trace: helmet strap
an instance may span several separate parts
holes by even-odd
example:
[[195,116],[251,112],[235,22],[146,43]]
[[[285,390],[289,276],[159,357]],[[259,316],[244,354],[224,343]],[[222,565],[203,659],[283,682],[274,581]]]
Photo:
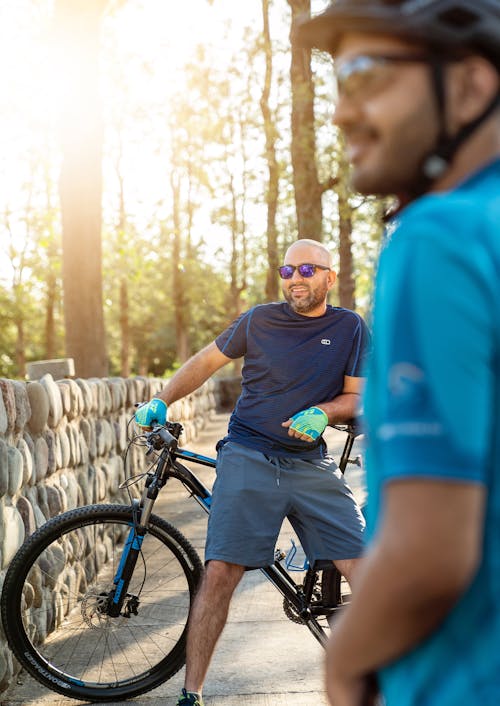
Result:
[[425,159],[422,165],[422,186],[426,185],[424,191],[437,179],[443,175],[450,164],[459,148],[476,130],[500,105],[500,93],[497,93],[490,103],[480,115],[464,126],[453,137],[448,134],[446,122],[446,97],[444,75],[444,61],[434,57],[431,63],[432,76],[440,123],[440,132],[434,149]]

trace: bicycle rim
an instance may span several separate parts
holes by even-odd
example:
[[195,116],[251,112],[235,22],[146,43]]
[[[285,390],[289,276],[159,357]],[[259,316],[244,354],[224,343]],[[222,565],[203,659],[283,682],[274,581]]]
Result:
[[332,564],[332,567],[322,571],[321,582],[321,593],[322,599],[325,605],[334,606],[340,608],[349,602],[351,593],[349,584],[336,568]]
[[175,674],[184,665],[186,627],[191,601],[201,574],[201,563],[194,549],[176,529],[156,516],[152,516],[128,592],[138,597],[137,614],[112,618],[102,612],[102,604],[113,583],[124,543],[132,522],[132,509],[121,506],[93,506],[69,512],[50,521],[29,539],[14,558],[7,574],[2,595],[2,617],[9,642],[18,659],[35,678],[50,688],[71,697],[99,701],[112,701],[138,695],[155,687]]
[[326,568],[321,571],[318,577],[318,584],[320,588],[320,600],[323,605],[336,610],[328,615],[321,615],[307,619],[306,624],[310,631],[319,642],[324,646],[326,646],[331,629],[334,628],[335,618],[346,604],[350,601],[351,590],[349,584],[336,568],[333,566]]
[[334,566],[330,568],[323,570],[321,578],[321,590],[322,600],[324,604],[335,608],[335,610],[327,619],[327,626],[323,622],[323,627],[333,628],[336,618],[342,610],[351,600],[351,588],[347,581]]

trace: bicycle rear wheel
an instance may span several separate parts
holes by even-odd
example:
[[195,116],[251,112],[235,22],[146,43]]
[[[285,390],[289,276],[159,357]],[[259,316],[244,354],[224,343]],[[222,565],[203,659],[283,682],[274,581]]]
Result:
[[333,566],[327,569],[323,569],[321,579],[321,593],[323,604],[340,608],[350,602],[351,593],[351,589],[348,582],[340,573],[337,568]]
[[201,576],[202,564],[195,550],[181,533],[166,521],[152,514],[127,595],[138,597],[125,602],[132,609],[113,619],[103,609],[117,570],[125,540],[133,523],[132,508],[118,505],[96,505],[70,511],[49,521],[25,542],[13,558],[5,579],[1,601],[2,620],[9,644],[22,666],[48,688],[72,698],[94,701],[115,701],[136,696],[152,689],[175,674],[184,665],[186,628],[191,602]]

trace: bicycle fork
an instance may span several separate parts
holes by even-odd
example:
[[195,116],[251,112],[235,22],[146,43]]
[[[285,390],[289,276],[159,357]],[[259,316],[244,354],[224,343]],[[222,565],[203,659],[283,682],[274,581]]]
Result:
[[[111,617],[117,617],[121,615],[128,618],[132,614],[136,615],[139,604],[139,597],[128,594],[129,585],[139,557],[153,507],[160,489],[165,485],[167,480],[162,472],[166,464],[166,456],[162,456],[159,461],[157,473],[148,478],[140,504],[136,499],[132,501],[133,522],[127,538],[116,574],[113,581],[113,587],[108,596],[107,614]],[[123,606],[126,599],[128,599],[124,612],[122,613]]]
[[[145,526],[134,526],[131,527],[113,583],[114,587],[111,591],[109,595],[107,614],[111,617],[118,617],[121,613],[132,575],[136,565],[139,556],[146,531]],[[137,609],[139,601],[137,597],[131,597],[124,615],[129,618],[132,613],[137,614]]]

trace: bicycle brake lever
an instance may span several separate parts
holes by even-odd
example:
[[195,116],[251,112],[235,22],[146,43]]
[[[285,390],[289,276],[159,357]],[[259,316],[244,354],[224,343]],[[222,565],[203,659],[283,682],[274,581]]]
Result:
[[154,427],[151,433],[152,436],[156,435],[162,442],[165,447],[169,450],[176,450],[178,443],[177,439],[164,427],[159,425]]

